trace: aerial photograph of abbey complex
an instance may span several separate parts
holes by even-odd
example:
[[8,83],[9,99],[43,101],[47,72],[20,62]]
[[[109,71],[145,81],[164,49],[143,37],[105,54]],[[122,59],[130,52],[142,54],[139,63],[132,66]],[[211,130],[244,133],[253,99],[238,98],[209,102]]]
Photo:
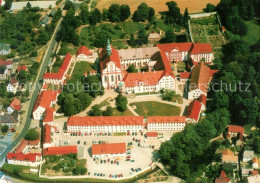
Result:
[[27,0],[0,0],[0,183],[71,183],[76,182],[87,183],[260,183],[260,0]]

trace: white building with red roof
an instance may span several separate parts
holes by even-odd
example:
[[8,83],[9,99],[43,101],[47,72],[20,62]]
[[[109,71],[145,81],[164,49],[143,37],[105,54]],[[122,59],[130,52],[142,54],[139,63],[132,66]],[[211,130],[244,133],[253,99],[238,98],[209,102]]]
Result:
[[159,130],[182,130],[185,128],[186,124],[186,117],[184,116],[152,116],[147,118],[147,130],[154,130],[158,131]]
[[51,136],[51,126],[49,124],[45,124],[43,128],[43,148],[46,148],[51,146],[51,141],[52,143]]
[[104,143],[105,144],[93,144],[92,147],[92,158],[109,157],[121,157],[126,155],[126,144],[124,143],[112,143],[108,144]]
[[93,58],[93,52],[89,50],[90,49],[85,46],[80,46],[77,52],[77,57],[76,55],[77,60],[82,60],[84,61],[88,59],[89,58]]
[[16,111],[20,111],[22,107],[21,102],[20,100],[15,97],[12,102],[11,102],[9,107],[7,109],[8,113],[10,114],[14,112],[16,109]]
[[239,137],[240,140],[243,140],[244,128],[242,126],[232,125],[228,125],[228,137]]
[[40,146],[40,138],[32,141],[29,141],[25,139],[22,139],[19,145],[16,147],[15,152],[16,153],[24,153],[29,149],[38,149]]
[[27,69],[26,65],[21,65],[23,66],[18,66],[17,68],[17,72],[18,72],[22,71],[20,70],[27,71]]
[[188,109],[186,114],[187,122],[191,121],[189,122],[198,122],[200,116],[201,108],[201,104],[198,100],[194,100],[189,104]]
[[61,146],[57,147],[52,147],[44,148],[43,150],[43,154],[44,156],[49,155],[58,155],[73,154],[77,154],[78,152],[77,146]]
[[203,59],[205,59],[206,64],[207,63],[211,63],[214,58],[212,49],[210,44],[204,43],[196,43],[189,42],[185,43],[176,43],[158,44],[157,46],[161,51],[165,52],[168,58],[171,62],[177,62],[186,61],[190,58],[191,58],[193,62],[197,63]]
[[41,164],[42,160],[42,158],[41,153],[33,153],[25,154],[21,152],[17,153],[8,153],[7,156],[7,163],[10,164],[18,165],[29,166],[36,167]]
[[58,91],[45,90],[40,93],[36,101],[33,111],[33,119],[36,120],[42,120],[45,116],[45,112],[49,107],[51,110],[52,105],[55,105],[57,100],[57,98],[60,92]]
[[206,108],[207,96],[203,94],[198,98],[199,103],[200,101],[201,103],[201,109],[203,112]]
[[144,129],[144,118],[140,116],[99,116],[89,117],[91,116],[83,117],[77,116],[73,116],[68,119],[67,126],[67,128],[68,132],[97,133],[103,133],[124,132],[142,132]]
[[146,134],[146,138],[149,139],[153,139],[158,137],[158,133],[156,132],[147,132]]
[[45,73],[43,76],[43,80],[44,78],[43,83],[46,84],[54,84],[61,85],[63,84],[65,79],[66,79],[66,75],[68,71],[72,57],[70,53],[67,53],[61,66],[58,72],[56,73]]
[[190,79],[190,77],[191,73],[189,72],[181,72],[180,75],[180,81],[186,82],[186,81]]

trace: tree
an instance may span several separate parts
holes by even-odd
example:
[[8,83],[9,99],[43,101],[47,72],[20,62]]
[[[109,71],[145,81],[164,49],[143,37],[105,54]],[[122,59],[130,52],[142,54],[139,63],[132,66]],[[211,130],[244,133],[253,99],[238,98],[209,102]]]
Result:
[[1,130],[3,133],[7,133],[9,129],[9,126],[7,125],[3,125],[5,126],[2,126]]
[[209,109],[211,111],[212,111],[223,108],[227,109],[229,106],[229,98],[227,94],[223,91],[218,91],[216,92],[215,92],[213,97],[212,100],[211,102],[210,100]]
[[133,33],[132,35],[131,33],[130,38],[128,41],[128,44],[133,47],[137,46],[136,45],[135,40]]
[[89,11],[87,6],[82,6],[81,9],[80,15],[79,16],[82,22],[82,23],[87,24],[89,20],[89,15],[90,17]]
[[127,72],[130,73],[137,73],[138,71],[135,67],[135,66],[136,65],[132,64],[127,68]]
[[144,44],[147,44],[148,42],[148,38],[146,32],[144,28],[142,28],[138,31],[138,35],[136,40],[135,40],[138,45],[140,46]]
[[188,10],[186,7],[183,17],[183,24],[188,30],[188,25],[189,15]]
[[84,83],[84,87],[85,85],[84,89],[86,93],[90,93],[88,94],[94,98],[98,96],[99,95],[103,95],[104,93],[104,89],[98,77],[94,75],[92,76],[91,77],[90,75],[86,77]]
[[123,96],[121,94],[117,96],[115,100],[116,100],[116,105],[118,110],[122,112],[126,111],[127,109],[127,102],[128,104],[127,98]]
[[159,42],[162,43],[171,43],[176,41],[176,34],[175,36],[174,31],[169,29],[169,31],[168,29],[165,35],[165,37],[161,38]]
[[153,14],[153,10],[150,10],[150,9],[147,4],[143,2],[144,3],[142,3],[138,6],[136,11],[134,12],[133,17],[133,21],[138,22],[140,21],[143,22],[149,18],[151,18],[152,20]]
[[18,176],[20,175],[21,172],[22,174],[22,169],[20,168],[15,168],[13,171],[14,174]]
[[63,9],[65,10],[74,9],[75,8],[72,2],[71,1],[67,1],[66,0],[65,5]]
[[37,41],[38,45],[45,45],[46,44],[50,37],[48,33],[44,31],[41,31],[38,38],[38,43]]
[[89,20],[89,22],[91,25],[95,25],[100,22],[101,22],[102,16],[100,11],[96,8],[91,12]]
[[124,21],[129,18],[131,14],[130,9],[131,8],[127,5],[124,5],[124,4],[120,6],[120,20],[123,21]]
[[210,3],[209,3],[205,6],[207,7],[202,10],[205,12],[215,12],[216,10],[216,9],[215,5],[214,5]]
[[32,7],[30,2],[29,1],[26,5],[26,8],[30,10],[31,8]]
[[39,133],[34,129],[29,129],[26,134],[24,138],[27,140],[31,141],[36,140],[39,138]]
[[167,7],[168,5],[168,10],[169,11],[162,13],[166,15],[165,22],[167,24],[173,25],[172,24],[182,25],[183,21],[182,14],[181,16],[180,9],[178,7],[176,2],[172,1],[166,3]]
[[120,13],[121,13],[120,9],[120,5],[116,4],[113,4],[109,7],[108,12],[108,17],[111,22],[119,22],[120,20]]
[[6,0],[5,3],[4,8],[5,10],[9,10],[11,8],[13,1],[14,0]]
[[148,18],[149,22],[153,21],[155,17],[155,12],[154,8],[150,7],[149,6]]
[[99,105],[95,105],[91,107],[91,109],[88,113],[89,116],[101,116],[102,115],[102,111],[100,110],[100,106]]
[[113,116],[113,108],[111,106],[107,106],[106,110],[104,111],[103,112],[103,116]]

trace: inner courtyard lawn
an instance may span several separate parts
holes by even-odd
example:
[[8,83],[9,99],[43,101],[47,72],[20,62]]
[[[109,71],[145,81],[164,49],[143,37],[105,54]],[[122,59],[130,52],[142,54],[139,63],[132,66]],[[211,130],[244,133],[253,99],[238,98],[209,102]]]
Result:
[[82,74],[87,73],[87,71],[93,71],[94,69],[93,70],[94,65],[91,63],[83,61],[79,62],[77,62],[75,66],[73,71],[72,76],[75,75],[84,75]]
[[159,102],[136,102],[138,103],[133,103],[129,104],[132,106],[135,105],[136,107],[135,112],[141,116],[146,116],[144,117],[151,116],[176,116],[180,115],[181,109],[178,107],[173,105],[161,103]]

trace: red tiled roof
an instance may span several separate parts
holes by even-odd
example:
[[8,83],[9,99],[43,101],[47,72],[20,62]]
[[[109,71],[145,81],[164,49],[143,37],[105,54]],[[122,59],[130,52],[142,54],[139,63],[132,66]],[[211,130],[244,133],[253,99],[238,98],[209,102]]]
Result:
[[188,79],[190,77],[191,73],[189,72],[181,72],[180,75],[180,79]]
[[193,43],[193,47],[191,51],[191,55],[194,55],[204,53],[211,53],[213,52],[210,44],[204,43]]
[[20,143],[15,150],[15,153],[19,153],[23,151],[27,145],[28,143],[28,141],[24,139],[22,139]]
[[50,108],[47,108],[45,113],[46,115],[43,121],[44,122],[51,122],[54,120],[54,116],[53,112],[54,114],[54,109],[49,107]]
[[228,183],[230,180],[230,178],[226,177],[226,173],[222,170],[220,176],[220,177],[215,180],[215,183]]
[[190,82],[190,88],[189,86],[190,91],[197,89],[199,89],[204,92],[207,93],[209,78],[210,67],[206,66],[204,62],[200,62],[199,64],[195,66],[192,70]]
[[22,70],[26,71],[27,69],[28,68],[24,65],[20,66],[18,66],[17,71],[20,72]]
[[63,62],[58,72],[56,73],[45,73],[43,76],[44,79],[62,79],[63,75],[64,77],[65,72],[67,69],[70,63],[72,57],[70,53],[68,52],[65,57]]
[[188,118],[194,119],[195,121],[199,121],[198,120],[200,113],[201,107],[201,103],[197,100],[193,100],[189,105],[186,116]]
[[11,107],[15,110],[20,111],[21,109],[21,101],[19,100],[15,97],[11,103],[10,106]]
[[193,43],[189,42],[187,43],[171,43],[161,44],[157,44],[157,46],[161,51],[166,52],[170,52],[174,49],[176,49],[181,52],[191,51],[190,50],[191,48]]
[[205,105],[206,105],[207,96],[203,94],[198,98],[199,101]]
[[19,83],[18,82],[15,78],[11,78],[10,83],[12,85]]
[[229,125],[228,128],[228,132],[241,133],[243,134],[244,132],[244,128],[241,126],[233,125]]
[[153,117],[148,117],[147,119],[147,123],[185,123],[186,121],[186,117],[184,116],[151,116]]
[[129,73],[125,76],[124,80],[126,88],[127,87],[131,87],[138,86],[138,83],[143,83],[143,85],[157,85],[160,79],[164,76],[165,72],[163,71],[150,71],[152,72],[135,73]]
[[93,144],[92,147],[92,155],[96,155],[109,154],[121,154],[126,153],[126,144],[124,143],[113,143],[109,144]]
[[209,74],[211,77],[215,74],[219,72],[219,70],[213,70],[211,69]]
[[77,56],[81,54],[83,54],[87,56],[90,55],[92,55],[92,51],[91,53],[90,51],[86,46],[82,46],[78,49],[77,54]]
[[36,162],[36,158],[37,156],[41,156],[41,154],[39,153],[34,153],[24,154],[20,152],[21,153],[8,153],[7,155],[7,159],[11,160],[12,159],[22,161]]
[[222,155],[226,155],[233,156],[234,154],[230,149],[226,149],[222,151]]
[[157,137],[158,135],[158,133],[156,132],[147,132],[146,135],[146,137]]
[[40,106],[47,109],[48,108],[50,107],[51,103],[51,102],[56,100],[57,96],[59,93],[59,91],[45,90],[47,91],[42,91],[39,95],[37,99],[35,104],[34,108],[33,112],[34,111]]
[[107,65],[110,61],[115,63],[116,67],[121,68],[120,59],[118,51],[113,47],[111,45],[111,55],[107,55],[107,52],[106,47],[102,49],[99,55],[100,61],[100,66],[101,70],[105,69]]
[[0,66],[12,65],[12,60],[7,60],[9,61],[1,60],[0,58]]
[[252,175],[258,175],[260,173],[256,170],[252,170],[250,171]]
[[84,117],[77,116],[73,116],[68,119],[67,126],[99,126],[118,125],[143,125],[143,119],[145,119],[141,116],[100,116],[88,117],[90,116]]
[[160,55],[164,66],[164,71],[165,71],[164,75],[167,76],[172,76],[174,78],[173,72],[171,68],[169,59],[167,57],[165,52],[160,51]]
[[76,154],[77,152],[77,146],[61,146],[59,147],[50,147],[43,149],[43,155],[58,155],[69,154],[73,153],[71,154]]
[[40,140],[40,138],[37,139],[32,141],[27,141],[28,145],[32,145],[35,146],[39,144]]
[[44,127],[43,132],[43,141],[44,145],[46,143],[51,143],[51,126],[48,124],[47,123]]

